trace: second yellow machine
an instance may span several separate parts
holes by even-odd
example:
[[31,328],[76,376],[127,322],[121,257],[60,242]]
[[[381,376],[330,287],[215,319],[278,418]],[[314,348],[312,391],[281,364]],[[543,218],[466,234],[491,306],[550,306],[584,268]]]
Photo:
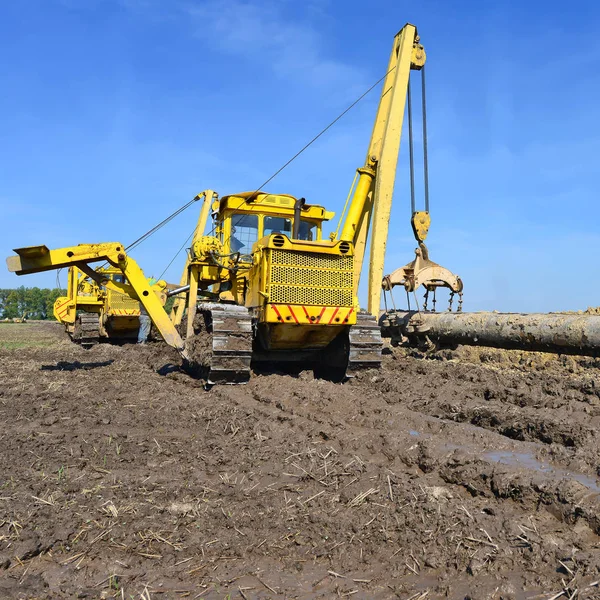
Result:
[[[70,266],[68,272],[66,296],[59,297],[55,302],[53,312],[55,319],[61,323],[72,340],[87,349],[102,340],[113,342],[135,341],[138,335],[140,308],[139,301],[128,294],[106,285],[107,282],[128,283],[120,268],[112,266],[95,269],[96,279],[93,279],[75,266]],[[163,281],[156,282],[149,280],[156,294],[166,302],[167,283]]]

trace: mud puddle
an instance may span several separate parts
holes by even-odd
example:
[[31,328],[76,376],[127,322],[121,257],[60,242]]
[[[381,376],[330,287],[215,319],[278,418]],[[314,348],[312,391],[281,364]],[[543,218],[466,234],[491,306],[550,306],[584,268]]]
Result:
[[485,460],[504,465],[527,469],[541,474],[557,482],[564,481],[576,481],[593,492],[600,493],[600,486],[598,480],[585,475],[555,466],[547,462],[536,459],[532,454],[506,451],[490,451],[482,455]]

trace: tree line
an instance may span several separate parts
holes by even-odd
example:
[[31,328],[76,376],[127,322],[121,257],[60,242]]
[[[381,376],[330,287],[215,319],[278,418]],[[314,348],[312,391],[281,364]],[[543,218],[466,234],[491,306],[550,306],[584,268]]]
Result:
[[60,296],[66,295],[66,290],[57,288],[52,289],[35,287],[31,288],[26,288],[22,286],[16,289],[0,289],[0,319],[6,319],[19,318],[24,315],[29,319],[42,320],[53,319],[53,306],[56,299]]

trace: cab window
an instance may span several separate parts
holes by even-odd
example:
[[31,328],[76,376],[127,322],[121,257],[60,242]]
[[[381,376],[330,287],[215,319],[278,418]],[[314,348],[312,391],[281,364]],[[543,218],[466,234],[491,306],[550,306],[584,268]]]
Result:
[[233,214],[231,220],[230,251],[233,253],[238,252],[241,254],[250,254],[252,250],[252,246],[258,240],[258,216],[250,214]]
[[316,237],[316,232],[317,228],[316,225],[307,221],[301,221],[299,231],[299,239],[309,241],[315,241],[317,236]]
[[274,217],[264,216],[263,235],[266,236],[277,233],[286,234],[290,236],[292,232],[292,220],[287,218],[279,217]]

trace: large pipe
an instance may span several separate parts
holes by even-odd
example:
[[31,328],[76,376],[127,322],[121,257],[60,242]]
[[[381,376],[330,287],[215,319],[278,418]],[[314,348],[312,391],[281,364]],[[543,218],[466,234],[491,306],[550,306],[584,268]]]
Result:
[[500,348],[544,351],[569,354],[600,355],[600,315],[581,313],[568,313],[528,314],[485,312],[469,313],[440,313],[405,311],[391,311],[381,315],[382,335],[398,340],[403,336],[424,340],[426,336],[431,340],[449,344],[460,344],[496,347]]

